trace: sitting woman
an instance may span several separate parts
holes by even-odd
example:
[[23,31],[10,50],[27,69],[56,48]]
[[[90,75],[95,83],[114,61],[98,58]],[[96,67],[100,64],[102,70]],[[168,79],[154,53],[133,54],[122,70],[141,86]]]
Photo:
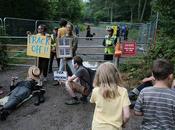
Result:
[[12,110],[13,110],[21,103],[33,93],[31,92],[35,92],[35,94],[37,98],[37,102],[34,104],[39,105],[40,102],[44,102],[44,96],[45,90],[41,89],[41,86],[38,86],[40,74],[40,72],[39,68],[35,66],[31,66],[28,71],[28,76],[26,80],[18,82],[15,85],[15,78],[12,78],[12,80],[10,88],[10,93],[8,97],[7,95],[7,101],[2,107],[0,111],[0,119],[2,120],[6,120],[6,118]]

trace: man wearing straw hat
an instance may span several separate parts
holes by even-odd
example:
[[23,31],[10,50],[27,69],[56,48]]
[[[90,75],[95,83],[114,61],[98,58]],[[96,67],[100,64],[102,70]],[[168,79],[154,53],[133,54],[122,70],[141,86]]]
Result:
[[[15,79],[13,77],[12,80],[10,88],[11,91],[8,98],[6,103],[3,106],[0,111],[0,118],[1,120],[5,120],[6,118],[12,110],[13,110],[21,103],[27,98],[29,97],[33,90],[37,89],[36,88],[35,86],[38,84],[39,80],[40,72],[39,68],[35,66],[31,66],[28,71],[28,75],[26,80],[18,82],[16,84],[14,83]],[[40,101],[38,102],[44,102],[44,98],[43,96],[45,92],[45,90],[40,90],[40,96],[39,101],[40,99],[42,97],[42,101]],[[42,95],[41,94],[42,92]]]

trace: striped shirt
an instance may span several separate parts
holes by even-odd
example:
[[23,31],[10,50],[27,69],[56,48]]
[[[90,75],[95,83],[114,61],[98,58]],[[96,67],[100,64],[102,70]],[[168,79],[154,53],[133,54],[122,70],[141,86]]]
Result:
[[142,130],[175,130],[175,89],[165,88],[149,87],[142,90],[136,102],[134,110],[138,112],[143,112],[143,119],[141,127]]

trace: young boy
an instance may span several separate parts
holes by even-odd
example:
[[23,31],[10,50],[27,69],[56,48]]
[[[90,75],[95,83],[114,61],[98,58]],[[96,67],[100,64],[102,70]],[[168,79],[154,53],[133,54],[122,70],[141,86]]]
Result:
[[134,110],[135,110],[135,115],[142,116],[143,116],[143,120],[142,122],[141,129],[146,130],[174,130],[175,128],[175,90],[170,87],[172,87],[173,79],[173,72],[174,70],[173,65],[166,60],[164,59],[159,59],[154,61],[152,69],[152,73],[155,79],[155,83],[154,83],[153,87],[148,87],[143,89],[140,94],[136,102]]

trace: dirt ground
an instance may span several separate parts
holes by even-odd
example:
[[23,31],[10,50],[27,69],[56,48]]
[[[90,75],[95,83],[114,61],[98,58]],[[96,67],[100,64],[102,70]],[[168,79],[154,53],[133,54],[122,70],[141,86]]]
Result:
[[[69,97],[67,93],[63,87],[59,86],[55,86],[51,85],[54,83],[52,76],[50,73],[48,81],[45,85],[46,91],[46,96],[45,94],[46,99],[45,103],[44,103],[39,106],[34,106],[33,101],[34,103],[33,99],[30,100],[26,102],[21,106],[11,113],[11,114],[7,119],[6,121],[0,121],[0,130],[89,130],[91,127],[91,123],[93,115],[94,106],[93,105],[89,103],[85,104],[80,103],[82,104],[72,106],[68,106],[63,103],[69,98]],[[26,75],[27,68],[14,68],[8,70],[4,72],[0,72],[0,85],[4,87],[2,88],[8,91],[9,89],[10,82],[10,77],[18,75],[20,80],[21,79]],[[129,122],[124,130],[139,130],[139,126],[141,121],[141,117],[135,117],[132,113],[132,116]]]
[[[46,99],[45,103],[42,104],[38,106],[34,106],[34,102],[33,99],[32,99],[28,101],[23,104],[18,108],[8,117],[6,121],[0,121],[0,130],[90,130],[93,116],[94,107],[93,105],[89,103],[85,104],[81,104],[72,106],[68,106],[64,104],[65,101],[70,98],[64,88],[65,87],[57,86],[53,86],[53,82],[54,83],[52,74],[48,74],[48,82],[44,85],[46,89],[46,93],[45,95]],[[25,79],[23,78],[26,77],[27,68],[15,67],[14,67],[2,72],[0,72],[0,86],[3,86],[3,89],[7,91],[4,92],[8,92],[10,83],[10,80],[11,76],[18,76],[20,80],[21,79]],[[131,118],[129,122],[124,130],[139,130],[139,126],[141,122],[141,117],[137,117],[132,114]],[[82,43],[81,46],[87,46],[101,45],[102,41],[102,39],[90,40],[86,40],[82,39],[79,43]],[[105,32],[103,30],[97,29],[96,30],[92,30],[92,32],[96,32],[96,36],[104,36]],[[88,49],[84,50],[80,47],[78,50],[79,53],[83,52],[88,53],[93,51],[92,49]],[[93,59],[95,56],[98,60],[103,58],[102,56],[100,57],[92,55],[91,57],[87,57],[85,54],[83,58],[92,59]],[[95,53],[99,51],[99,47],[95,51]],[[100,48],[100,53],[104,51]],[[3,96],[2,94],[1,97]]]

